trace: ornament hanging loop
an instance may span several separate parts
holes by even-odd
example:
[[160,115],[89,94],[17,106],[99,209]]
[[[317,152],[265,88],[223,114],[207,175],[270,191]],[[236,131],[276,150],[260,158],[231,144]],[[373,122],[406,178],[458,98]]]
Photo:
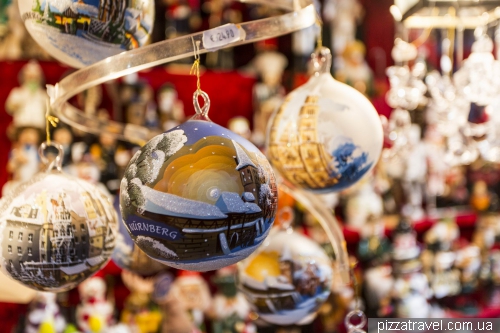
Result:
[[[62,170],[62,166],[64,155],[64,151],[63,146],[54,142],[48,142],[46,141],[41,144],[38,150],[41,162],[45,165],[47,165],[46,172],[49,172],[56,168],[57,172]],[[49,159],[46,154],[49,147],[54,147],[57,151],[57,156],[53,159]]]
[[[197,90],[193,95],[193,102],[196,113],[196,117],[197,116],[207,117],[210,106],[210,99],[207,93],[201,90]],[[199,97],[202,97],[203,101],[203,106],[200,106],[199,99]]]
[[[348,333],[366,333],[363,329],[366,324],[367,320],[366,316],[363,311],[357,309],[348,313],[345,318],[344,323],[348,331]],[[359,317],[359,323],[357,324],[353,324],[351,320],[355,317]]]
[[312,75],[317,75],[326,73],[330,73],[331,68],[332,64],[332,57],[330,49],[322,46],[319,46],[314,52],[311,56],[311,60],[309,66],[309,70]]

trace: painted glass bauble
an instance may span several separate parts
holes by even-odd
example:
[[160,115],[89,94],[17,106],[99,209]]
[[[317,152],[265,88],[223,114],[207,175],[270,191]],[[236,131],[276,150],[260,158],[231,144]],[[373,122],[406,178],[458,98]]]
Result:
[[283,104],[275,113],[269,127],[267,150],[271,162],[284,177],[298,187],[317,192],[329,192],[343,190],[356,182],[376,164],[381,153],[383,142],[383,131],[377,112],[369,100],[355,89],[334,79],[330,73],[331,56],[329,49],[323,48],[318,54],[314,54],[312,63],[316,71],[307,83],[293,91],[287,96]]
[[0,204],[0,226],[2,269],[7,275],[33,289],[55,292],[71,289],[94,273],[106,264],[113,251],[115,243],[115,236],[114,232],[117,228],[117,216],[107,195],[88,182],[64,174],[58,171],[38,173],[29,181],[18,186],[10,196],[3,198]]
[[[112,255],[112,259],[119,267],[140,275],[146,276],[155,274],[165,269],[166,266],[152,259],[148,256],[139,248],[135,244],[128,232],[126,227],[123,223],[119,223],[119,228],[116,239],[116,245]],[[117,199],[114,205],[118,215],[118,220],[121,220],[121,213],[119,207],[119,200]]]
[[152,258],[173,267],[186,270],[201,271],[215,270],[238,262],[253,252],[266,237],[274,221],[277,202],[277,189],[273,171],[264,155],[249,141],[214,123],[203,120],[191,120],[155,137],[136,153],[127,167],[121,184],[120,201],[123,221],[136,245]]
[[154,20],[154,0],[148,0],[19,0],[19,7],[22,18],[28,31],[37,43],[45,49],[51,56],[64,63],[76,68],[84,67],[127,50],[137,48],[149,42]]
[[328,298],[333,276],[333,272],[330,259],[320,246],[306,237],[295,232],[280,231],[272,233],[260,248],[248,258],[238,264],[238,281],[240,290],[244,293],[252,308],[262,319],[270,323],[278,325],[306,324],[313,321],[319,308]]

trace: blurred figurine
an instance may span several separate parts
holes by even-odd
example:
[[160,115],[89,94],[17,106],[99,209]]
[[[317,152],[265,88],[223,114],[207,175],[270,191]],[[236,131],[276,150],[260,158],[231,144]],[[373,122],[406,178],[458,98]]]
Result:
[[[334,54],[338,56],[342,54],[349,43],[355,40],[357,26],[363,16],[363,8],[358,0],[328,0],[325,1],[323,13],[325,21],[329,23],[332,33],[331,35],[332,39],[331,43]],[[342,67],[342,62],[338,63],[336,58],[336,68]]]
[[13,118],[12,126],[15,128],[26,127],[32,127],[41,129],[45,129],[45,119],[46,107],[48,96],[43,86],[44,76],[41,68],[37,61],[32,60],[25,65],[20,71],[19,78],[20,87],[13,88],[6,101],[5,109]]
[[456,260],[455,265],[460,271],[461,293],[470,293],[476,290],[479,280],[479,276],[482,262],[481,261],[481,254],[480,250],[477,246],[473,245],[469,245],[464,248],[457,251],[457,256]]
[[207,284],[203,278],[199,273],[195,272],[181,271],[180,275],[177,278],[172,285],[170,292],[174,298],[178,301],[177,306],[187,312],[193,323],[200,331],[205,332],[204,325],[204,313],[209,309],[211,302],[211,295]]
[[345,210],[346,221],[348,225],[359,230],[363,229],[369,217],[376,219],[380,219],[383,213],[383,199],[376,193],[372,184],[372,178],[365,178],[357,188],[359,190],[348,197]]
[[38,292],[34,300],[31,302],[26,320],[25,333],[34,333],[47,332],[62,333],[66,326],[66,321],[64,317],[60,312],[56,299],[57,294],[46,292]]
[[10,1],[0,0],[0,21],[5,20],[2,14],[4,10],[7,17],[7,22],[0,22],[0,60],[40,59],[47,60],[51,58],[47,53],[31,36],[28,32],[25,26],[24,21],[21,17],[19,10],[19,5],[17,0]]
[[163,317],[162,326],[160,332],[163,333],[198,333],[199,331],[195,327],[187,311],[182,305],[176,295],[170,292],[173,280],[172,274],[168,273],[161,273],[156,276],[153,294],[152,295],[153,300],[160,306]]
[[253,92],[255,109],[254,112],[254,127],[251,141],[259,147],[264,146],[267,129],[269,119],[274,111],[282,104],[285,94],[285,90],[281,84],[281,80],[283,72],[287,65],[287,59],[283,54],[273,51],[264,51],[256,56],[253,62],[256,70],[262,81],[255,84]]
[[218,288],[219,292],[215,296],[210,311],[210,315],[212,318],[212,333],[239,333],[244,331],[247,325],[247,321],[250,311],[250,307],[244,296],[238,292],[236,285],[235,278],[236,269],[235,266],[231,266],[220,269],[212,280]]
[[361,261],[370,263],[373,266],[377,266],[386,263],[388,260],[391,247],[389,240],[385,235],[385,227],[383,219],[379,216],[370,215],[367,219],[365,225],[360,229],[362,237],[358,245],[358,255]]
[[422,265],[419,258],[420,250],[416,240],[416,235],[407,219],[402,218],[394,232],[394,244],[392,257],[393,263],[394,285],[391,295],[395,305],[395,316],[402,318],[429,318],[431,306],[428,302],[432,295],[432,291],[429,287],[429,282],[425,274],[421,272]]
[[140,276],[123,269],[121,276],[125,286],[132,292],[125,301],[125,307],[121,315],[120,321],[132,329],[133,332],[138,333],[153,333],[158,332],[162,318],[157,306],[153,303],[150,297],[154,287],[154,278],[143,278]]
[[228,125],[228,129],[246,139],[249,140],[251,139],[252,131],[251,133],[249,121],[244,117],[238,116],[230,119]]
[[171,39],[185,35],[186,35],[197,29],[201,23],[201,20],[198,12],[199,8],[196,11],[191,5],[192,1],[182,0],[165,0],[166,4],[168,5],[168,9],[165,15],[167,26],[165,32],[166,39]]
[[39,171],[41,166],[38,151],[40,140],[40,130],[31,127],[17,128],[17,138],[10,153],[7,165],[7,171],[12,174],[11,180],[6,183],[2,189],[2,196],[8,195],[17,185],[30,179]]
[[486,182],[481,179],[473,184],[472,192],[470,200],[470,203],[473,209],[478,212],[482,212],[487,210],[489,208],[491,200],[491,195],[488,189]]
[[112,304],[106,300],[106,285],[103,279],[99,277],[93,277],[86,280],[79,285],[78,288],[81,303],[77,306],[76,313],[76,322],[80,330],[84,333],[105,333],[111,325],[113,321],[113,312],[114,310]]
[[175,88],[172,84],[164,84],[159,90],[157,94],[158,101],[158,105],[160,116],[160,127],[162,131],[167,131],[179,125],[184,122],[185,118],[184,110],[184,106],[182,101],[178,99],[178,94]]
[[410,217],[414,221],[424,218],[423,201],[424,197],[427,172],[427,150],[425,145],[421,140],[421,130],[419,126],[415,124],[411,126],[411,129],[409,135],[408,149],[409,149],[406,159],[406,166],[403,178],[403,188],[405,192],[406,203],[403,208],[404,214]]
[[108,133],[102,133],[99,137],[99,142],[94,144],[89,147],[89,152],[92,159],[97,165],[100,171],[100,182],[104,184],[111,194],[116,194],[119,188],[122,173],[130,158],[129,152],[118,144],[114,136]]
[[373,73],[365,60],[366,49],[363,43],[359,41],[352,41],[347,44],[343,52],[343,65],[336,73],[336,79],[353,87],[363,94],[369,97],[373,95]]

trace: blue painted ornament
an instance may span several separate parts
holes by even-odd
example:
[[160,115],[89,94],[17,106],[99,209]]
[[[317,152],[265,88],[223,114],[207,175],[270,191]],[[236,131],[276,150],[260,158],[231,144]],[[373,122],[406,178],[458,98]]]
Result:
[[[129,234],[124,223],[119,223],[119,228],[117,234],[115,248],[111,257],[115,264],[122,268],[140,275],[146,276],[155,274],[165,269],[166,267],[160,263],[152,259],[136,246]],[[119,207],[119,200],[117,197],[114,203],[115,211],[117,211],[118,217],[121,221],[121,213]]]
[[277,188],[272,168],[263,154],[249,141],[206,119],[207,103],[201,113],[187,122],[155,137],[136,153],[127,167],[121,184],[120,201],[123,221],[136,245],[152,258],[172,267],[194,271],[216,270],[242,260],[254,251],[266,237],[274,221],[277,203]]
[[287,96],[283,104],[273,116],[268,136],[267,149],[270,160],[283,177],[298,187],[319,193],[341,191],[357,182],[374,167],[380,156],[383,143],[383,131],[377,112],[368,99],[355,89],[334,79],[330,74],[331,56],[329,49],[323,48],[313,55],[312,63],[315,73],[307,83],[293,91]]

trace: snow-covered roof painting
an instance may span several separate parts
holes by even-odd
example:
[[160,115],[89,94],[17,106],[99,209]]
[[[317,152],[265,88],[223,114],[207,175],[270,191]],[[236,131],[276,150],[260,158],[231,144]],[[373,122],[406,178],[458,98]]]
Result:
[[174,195],[157,191],[146,186],[142,186],[141,189],[146,199],[145,209],[150,212],[158,214],[181,217],[209,219],[215,219],[226,218],[228,215],[223,214],[218,207],[203,202],[187,199]]
[[245,167],[250,166],[256,168],[255,164],[252,162],[248,155],[247,155],[239,144],[233,140],[232,141],[232,142],[235,148],[237,156],[238,162],[238,166],[237,164],[236,170],[240,170]]

